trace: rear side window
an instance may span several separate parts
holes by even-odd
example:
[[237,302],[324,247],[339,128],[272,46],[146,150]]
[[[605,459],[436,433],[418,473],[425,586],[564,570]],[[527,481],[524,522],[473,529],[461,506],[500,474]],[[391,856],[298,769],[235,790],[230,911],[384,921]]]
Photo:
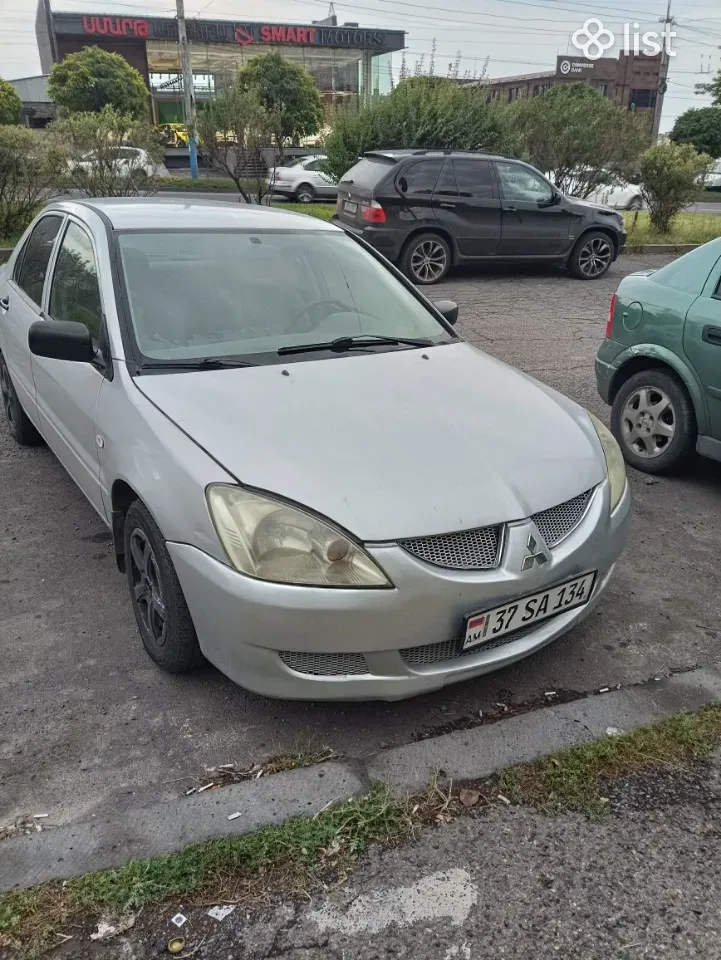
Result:
[[494,198],[494,185],[490,162],[485,160],[465,159],[454,159],[453,164],[458,192],[460,196],[481,199]]
[[397,183],[403,193],[410,196],[430,196],[434,191],[444,160],[440,159],[426,159],[415,162],[408,166],[397,179]]
[[55,239],[58,233],[62,220],[61,216],[45,216],[36,225],[27,241],[16,266],[15,281],[36,304],[40,305],[42,298],[43,287]]
[[75,223],[70,222],[66,231],[58,254],[54,271],[48,307],[48,312],[53,319],[77,322],[86,324],[94,339],[99,339],[102,317],[102,312],[96,261],[91,241],[87,233]]
[[340,182],[353,187],[360,187],[370,190],[386,176],[390,169],[395,166],[395,161],[389,158],[377,157],[367,157],[362,159],[347,172],[343,176]]

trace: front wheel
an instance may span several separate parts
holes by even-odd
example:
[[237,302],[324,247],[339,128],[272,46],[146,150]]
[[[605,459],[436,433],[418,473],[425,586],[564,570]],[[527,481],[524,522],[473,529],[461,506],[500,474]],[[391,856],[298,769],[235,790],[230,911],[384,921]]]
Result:
[[0,396],[6,420],[10,434],[19,445],[26,446],[36,445],[42,442],[42,438],[24,411],[18,398],[4,359],[0,354]]
[[439,282],[446,276],[451,265],[451,250],[444,238],[434,233],[424,233],[413,237],[406,246],[401,257],[401,269],[410,280],[419,285],[429,285]]
[[636,469],[653,474],[669,473],[680,469],[690,460],[695,448],[697,430],[694,409],[685,387],[675,375],[660,369],[652,368],[633,375],[620,388],[613,401],[611,417],[612,430],[628,463]]
[[133,608],[143,644],[150,657],[163,669],[172,673],[184,672],[201,665],[204,661],[186,602],[163,536],[144,504],[137,500],[129,508],[125,519],[124,542],[126,574]]
[[636,196],[631,199],[628,205],[627,209],[630,211],[638,211],[643,209],[643,201],[640,196]]
[[296,200],[300,203],[312,203],[315,198],[315,193],[313,187],[309,184],[301,184],[296,191]]
[[600,279],[608,270],[614,258],[613,242],[608,235],[600,231],[591,231],[580,238],[571,254],[568,264],[568,268],[571,274],[578,279],[587,280]]

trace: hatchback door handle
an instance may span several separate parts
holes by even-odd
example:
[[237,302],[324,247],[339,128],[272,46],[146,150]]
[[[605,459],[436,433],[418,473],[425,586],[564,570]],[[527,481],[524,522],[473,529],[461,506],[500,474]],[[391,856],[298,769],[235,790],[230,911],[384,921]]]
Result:
[[9,297],[4,297],[6,298],[0,298],[0,307],[3,311],[7,311],[9,308]]
[[505,212],[518,212],[517,207],[508,205],[503,208]]
[[455,203],[445,202],[441,202],[440,204],[439,202],[439,207],[445,209],[453,209],[457,208]]
[[709,344],[721,346],[721,327],[708,325],[703,328],[702,339]]

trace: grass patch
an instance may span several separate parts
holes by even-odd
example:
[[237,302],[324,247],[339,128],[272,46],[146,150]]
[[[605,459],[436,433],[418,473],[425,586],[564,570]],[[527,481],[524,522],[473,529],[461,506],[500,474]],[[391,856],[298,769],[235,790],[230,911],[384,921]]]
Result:
[[652,229],[647,210],[631,213],[626,213],[625,218],[629,246],[638,246],[650,244],[703,244],[721,235],[721,215],[698,213],[680,213],[673,220],[671,230],[668,234],[661,234]]
[[578,811],[592,818],[598,818],[608,811],[608,802],[603,792],[611,781],[645,770],[689,765],[707,757],[721,742],[721,707],[707,707],[695,715],[681,714],[672,716],[655,725],[618,736],[608,736],[586,745],[572,748],[531,764],[520,765],[503,772],[498,781],[500,791],[513,802],[531,805],[545,812],[553,813],[569,810]]
[[[179,176],[175,177],[171,176],[158,178],[154,183],[159,191],[194,191],[207,192],[216,191],[238,193],[237,189],[234,183],[230,178],[201,176],[195,181],[190,177]],[[249,189],[255,189],[255,181],[248,181],[247,185]]]
[[335,204],[307,203],[284,202],[276,205],[278,209],[283,209],[299,213],[307,214],[322,220],[329,221],[335,213]]

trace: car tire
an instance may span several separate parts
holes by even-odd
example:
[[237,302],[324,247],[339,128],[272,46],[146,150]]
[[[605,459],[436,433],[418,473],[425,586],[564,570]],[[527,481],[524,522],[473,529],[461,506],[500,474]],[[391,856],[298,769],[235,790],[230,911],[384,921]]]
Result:
[[633,197],[628,205],[627,210],[632,211],[639,211],[643,209],[643,199],[639,196]]
[[143,644],[149,656],[164,670],[171,673],[184,672],[202,665],[204,660],[189,611],[165,541],[156,523],[143,503],[137,499],[130,506],[125,517],[124,542],[126,575],[133,608]]
[[298,186],[295,192],[295,198],[298,203],[312,203],[315,199],[315,192],[313,187],[307,183],[303,183]]
[[407,243],[403,249],[400,259],[400,267],[402,271],[415,285],[430,285],[442,281],[448,273],[452,263],[451,248],[445,239],[439,234],[432,232],[426,232],[414,236]]
[[0,396],[9,431],[14,440],[21,446],[32,446],[42,443],[42,437],[28,417],[21,405],[10,376],[9,371],[2,355],[0,355]]
[[[685,386],[674,374],[658,368],[651,368],[632,375],[620,388],[613,401],[611,416],[611,428],[629,465],[646,473],[663,474],[679,471],[690,461],[694,454],[697,436],[697,426],[693,405]],[[663,431],[657,435],[654,431],[663,425]],[[659,406],[666,403],[665,409]]]
[[602,231],[592,230],[582,235],[577,242],[570,256],[568,263],[568,268],[571,275],[578,279],[585,280],[597,280],[604,276],[614,259],[614,248],[612,239]]

